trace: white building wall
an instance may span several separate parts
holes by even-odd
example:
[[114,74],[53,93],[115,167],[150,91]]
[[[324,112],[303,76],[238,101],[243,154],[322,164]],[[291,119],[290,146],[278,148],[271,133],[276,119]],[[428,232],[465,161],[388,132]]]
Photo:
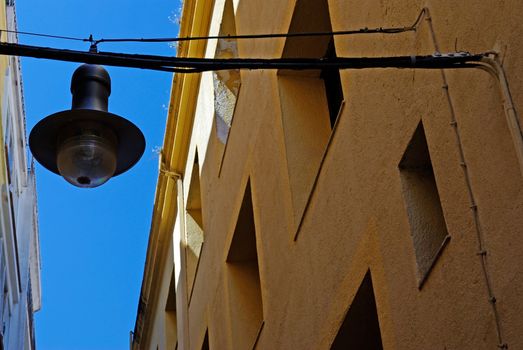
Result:
[[[0,281],[0,333],[3,337],[3,348],[8,350],[35,349],[33,321],[33,313],[41,308],[40,256],[39,249],[36,191],[34,168],[28,161],[28,148],[25,127],[25,115],[19,58],[10,57],[8,66],[5,72],[4,96],[2,96],[2,132],[6,166],[6,174],[9,184],[1,189],[0,210]],[[9,30],[16,30],[16,15],[13,1],[7,3],[7,21]],[[8,35],[9,42],[17,42],[17,35]]]

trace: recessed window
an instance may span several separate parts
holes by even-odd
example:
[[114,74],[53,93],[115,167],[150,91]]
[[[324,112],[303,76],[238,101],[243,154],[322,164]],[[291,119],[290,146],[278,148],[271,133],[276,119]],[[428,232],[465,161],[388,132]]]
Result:
[[263,322],[263,309],[259,266],[256,239],[256,230],[255,226],[250,183],[248,183],[244,195],[233,236],[227,257],[230,308],[232,313],[231,317],[233,336],[233,344],[235,349],[251,349],[256,341],[258,332]]
[[[340,74],[339,69],[323,69],[320,76],[324,83],[326,97],[327,99],[331,129],[333,127],[337,120],[343,99],[343,94]],[[334,38],[331,38],[324,56],[326,58],[337,58],[334,42]]]
[[[216,129],[216,133],[221,143],[226,144],[233,117],[240,86],[241,82],[240,71],[232,69],[232,70],[217,71],[213,73],[214,91],[214,102]],[[219,34],[221,36],[232,36],[236,35],[236,30],[234,12],[232,0],[225,0],[224,9]],[[237,39],[218,39],[215,55],[216,58],[238,58]]]
[[409,221],[416,258],[420,286],[426,278],[449,237],[441,204],[424,129],[421,121],[417,127],[405,151],[399,167],[402,185],[402,190]]
[[[301,219],[309,198],[331,135],[342,105],[343,95],[340,73],[338,69],[326,69],[302,71],[280,70],[278,74],[278,83],[282,122],[284,136],[287,165],[292,198],[294,222],[297,227]],[[309,32],[328,32],[332,31],[327,0],[312,1],[304,0],[297,0],[288,33]],[[286,40],[282,55],[283,58],[309,58],[336,57],[335,43],[332,36],[320,36],[311,38],[291,37]]]
[[202,345],[201,349],[204,350],[210,350],[209,343],[209,337],[208,330],[206,330],[206,331]]
[[188,297],[190,299],[195,279],[204,238],[201,195],[200,184],[200,171],[198,157],[198,152],[196,151],[190,180],[189,189],[186,207],[186,218],[185,222],[186,228],[186,240],[187,244],[186,251],[186,267],[187,275]]
[[177,343],[177,329],[176,306],[176,287],[174,271],[174,267],[173,266],[170,280],[168,294],[166,302],[165,311],[165,332],[166,344],[167,348],[174,348]]
[[341,326],[331,347],[331,350],[361,349],[370,350],[382,350],[382,342],[372,281],[370,270],[365,276],[352,302]]

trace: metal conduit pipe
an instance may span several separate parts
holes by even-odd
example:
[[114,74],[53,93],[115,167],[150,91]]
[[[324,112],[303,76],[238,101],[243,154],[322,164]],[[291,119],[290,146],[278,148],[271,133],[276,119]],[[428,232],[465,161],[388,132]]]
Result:
[[508,127],[511,134],[520,168],[521,173],[523,176],[523,135],[521,127],[511,94],[505,72],[502,65],[500,63],[497,54],[494,53],[494,57],[485,57],[480,60],[482,64],[480,67],[488,72],[495,77],[498,81],[501,94],[504,111]]

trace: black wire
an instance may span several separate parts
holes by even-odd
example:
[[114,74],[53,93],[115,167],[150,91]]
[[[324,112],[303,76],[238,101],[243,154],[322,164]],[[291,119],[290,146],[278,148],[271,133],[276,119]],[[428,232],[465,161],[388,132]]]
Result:
[[187,37],[165,38],[117,38],[99,39],[94,41],[95,44],[107,42],[144,42],[148,43],[161,42],[179,42],[200,40],[221,39],[257,39],[280,38],[305,37],[331,36],[342,35],[371,34],[377,33],[388,34],[393,34],[415,30],[415,28],[407,27],[400,28],[372,28],[374,29],[365,28],[354,30],[327,32],[312,32],[290,33],[262,34],[236,35],[207,36]]
[[68,40],[79,41],[88,42],[91,40],[87,39],[79,38],[75,37],[63,36],[54,35],[37,33],[32,32],[18,31],[4,29],[0,29],[0,32],[14,33],[18,35],[23,35],[34,36],[50,38]]
[[385,68],[416,68],[429,69],[452,68],[468,68],[477,66],[485,54],[472,55],[465,53],[460,53],[444,55],[383,57],[320,58],[316,59],[301,58],[269,59],[238,58],[224,59],[190,58],[163,56],[101,52],[97,53],[6,43],[0,43],[0,54],[6,55],[30,57],[73,62],[155,70],[179,73],[195,73],[207,71],[214,71],[236,69],[280,69],[301,70],[344,69]]
[[329,36],[346,35],[369,34],[394,34],[412,31],[416,31],[419,24],[426,13],[425,7],[419,14],[415,22],[410,27],[395,27],[385,28],[381,27],[368,29],[367,27],[355,30],[338,31],[330,32],[312,32],[290,33],[260,34],[236,35],[227,35],[188,37],[164,38],[117,38],[99,39],[94,41],[95,45],[99,43],[108,42],[179,42],[199,40],[222,39],[255,39],[278,38],[307,37]]
[[386,34],[394,34],[403,32],[414,31],[415,27],[393,27],[391,28],[362,28],[357,30],[353,30],[329,32],[312,32],[290,33],[262,34],[236,35],[209,36],[165,38],[116,38],[100,39],[96,40],[92,38],[83,38],[45,34],[39,33],[0,29],[0,32],[14,33],[20,35],[34,36],[75,41],[90,42],[95,45],[106,42],[142,42],[147,43],[170,42],[177,42],[203,40],[218,39],[256,39],[279,38],[306,37],[331,36],[344,35],[367,34],[381,33]]
[[89,42],[95,46],[100,43],[109,42],[142,42],[146,43],[163,42],[179,42],[200,40],[221,39],[257,39],[280,38],[305,37],[331,36],[346,35],[371,34],[395,34],[404,32],[415,31],[421,20],[425,14],[425,9],[423,9],[418,16],[413,25],[407,27],[371,28],[363,28],[355,30],[338,31],[330,32],[313,32],[262,34],[234,35],[201,36],[195,37],[157,38],[121,38],[93,39],[92,35],[88,38],[83,38],[45,34],[39,33],[1,29],[0,32],[15,33],[15,34],[50,38],[76,41]]

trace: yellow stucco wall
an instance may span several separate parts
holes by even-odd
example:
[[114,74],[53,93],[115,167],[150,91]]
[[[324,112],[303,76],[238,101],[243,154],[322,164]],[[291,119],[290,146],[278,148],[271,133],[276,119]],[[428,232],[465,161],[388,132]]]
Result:
[[[183,219],[197,149],[199,162],[204,239],[191,296],[186,277],[178,279],[176,292],[179,299],[177,329],[179,348],[200,349],[207,331],[211,349],[329,349],[368,269],[371,273],[382,342],[385,349],[494,349],[500,344],[478,252],[478,234],[467,188],[468,178],[474,196],[486,255],[488,274],[496,300],[502,339],[512,349],[523,348],[523,303],[523,240],[520,233],[523,222],[523,179],[504,114],[498,82],[484,70],[447,70],[446,74],[466,163],[461,165],[458,143],[451,122],[451,113],[440,71],[379,69],[340,72],[345,100],[332,137],[319,130],[319,125],[294,122],[307,113],[321,117],[327,112],[303,107],[310,103],[320,103],[317,90],[305,80],[319,78],[289,76],[273,71],[241,71],[241,86],[226,146],[220,143],[216,135],[212,73],[204,73],[196,86],[182,83],[183,76],[176,76],[171,111],[166,132],[165,156],[169,170],[178,172],[183,180],[183,190],[169,192],[171,223],[162,234],[171,235],[176,224],[174,248],[182,250],[179,269],[183,277],[186,234]],[[517,111],[523,109],[522,3],[518,1],[365,1],[330,1],[328,6],[333,30],[411,25],[425,5],[429,8],[436,37],[442,51],[466,50],[471,52],[500,51]],[[398,165],[420,120],[424,128],[449,239],[421,287],[407,208]],[[227,259],[248,182],[251,190],[264,321],[241,336],[237,319],[242,302],[230,297],[243,290],[233,283],[234,268]],[[422,20],[418,31],[393,35],[366,35],[335,38],[337,55],[346,57],[430,54],[435,51],[427,19]],[[269,0],[265,1],[235,0],[236,30],[240,34],[285,32],[289,29],[296,1]],[[282,57],[286,39],[238,41],[239,57]],[[211,35],[218,33],[224,1],[186,1],[183,22],[200,14],[195,8],[212,10]],[[157,322],[146,323],[147,349],[156,349],[165,337]],[[143,283],[147,289],[155,286],[153,301],[161,300],[165,286],[158,271],[155,284]],[[163,239],[154,262],[169,256],[168,239]],[[213,58],[217,43],[208,41],[204,55]],[[148,309],[150,319],[160,319],[161,307]],[[155,263],[149,259],[146,268],[153,276]],[[195,31],[181,29],[185,35],[196,35]],[[164,186],[156,194],[162,197]]]
[[157,346],[162,349],[174,349],[176,342],[176,332],[166,331],[176,327],[176,321],[172,322],[172,313],[166,312],[166,306],[171,280],[172,271],[174,267],[173,264],[173,253],[172,244],[168,244],[168,251],[164,258],[162,269],[161,281],[158,290],[158,301],[151,312],[153,316],[151,327],[152,332],[151,337],[151,343],[147,347],[155,350]]

